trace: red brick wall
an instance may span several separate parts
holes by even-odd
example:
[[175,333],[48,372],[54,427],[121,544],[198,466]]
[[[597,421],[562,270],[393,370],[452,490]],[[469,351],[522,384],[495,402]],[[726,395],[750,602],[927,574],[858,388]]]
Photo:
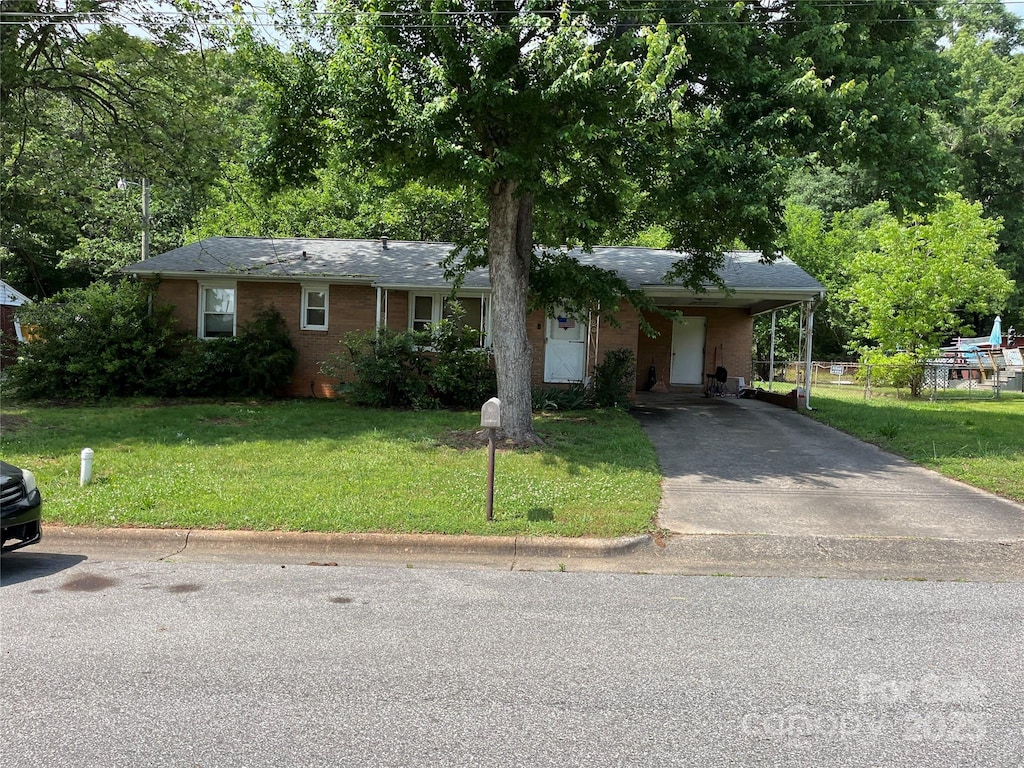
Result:
[[[318,372],[322,361],[341,352],[340,340],[347,332],[371,330],[375,327],[376,289],[371,287],[332,284],[329,289],[329,331],[300,330],[301,294],[300,283],[237,280],[238,324],[248,321],[259,306],[273,306],[283,315],[300,355],[288,395],[333,397],[332,381]],[[591,350],[588,376],[609,350],[621,348],[631,349],[637,357],[637,390],[646,389],[650,364],[656,365],[658,379],[669,382],[672,333],[672,321],[660,315],[645,313],[646,319],[660,334],[653,340],[640,330],[639,314],[632,306],[626,305],[620,310],[618,327],[601,321],[596,337],[597,345]],[[705,357],[705,369],[712,372],[717,364],[725,365],[731,376],[742,376],[750,381],[754,323],[745,310],[686,308],[682,314],[707,317]],[[197,328],[198,285],[196,280],[164,279],[159,284],[158,301],[174,306],[173,313],[181,329],[195,333]],[[527,317],[527,333],[532,352],[532,381],[536,386],[544,383],[544,312],[537,310]],[[391,290],[387,297],[387,327],[393,330],[404,330],[408,323],[408,292]]]
[[[750,383],[752,372],[753,319],[745,309],[708,308],[704,309],[686,308],[680,313],[686,316],[703,316],[707,318],[705,343],[705,370],[710,373],[720,364],[728,370],[730,376],[742,376]],[[653,339],[639,332],[637,386],[638,390],[647,389],[649,367],[654,364],[656,368],[657,379],[668,384],[670,380],[671,350],[673,322],[662,315],[645,313],[645,317],[659,334]]]
[[544,358],[545,336],[545,324],[546,320],[545,313],[541,310],[536,310],[527,315],[527,336],[530,344],[532,356],[531,367],[531,382],[536,386],[550,386],[544,383]]
[[388,291],[386,307],[387,311],[387,328],[394,331],[403,331],[408,329],[409,313],[409,295],[408,291]]
[[198,316],[198,286],[196,280],[168,279],[162,279],[158,286],[156,300],[162,304],[171,306],[173,315],[180,329],[195,334],[197,330]]
[[744,310],[720,309],[709,309],[702,312],[708,317],[705,365],[707,371],[713,371],[717,365],[723,365],[728,371],[729,375],[743,377],[749,383],[752,378],[753,336],[753,318]]
[[[239,325],[250,320],[259,307],[274,307],[282,314],[299,355],[287,394],[303,396],[332,397],[334,393],[331,387],[335,381],[319,373],[321,362],[343,351],[339,341],[350,331],[372,330],[375,326],[376,289],[366,286],[332,284],[329,288],[328,331],[301,330],[301,283],[295,282],[238,281],[237,285],[237,321]],[[173,279],[161,281],[158,291],[159,302],[174,305],[173,313],[181,329],[196,333],[198,321],[198,281]],[[400,303],[405,317],[407,300],[403,297]],[[395,319],[392,315],[389,319],[393,328]]]

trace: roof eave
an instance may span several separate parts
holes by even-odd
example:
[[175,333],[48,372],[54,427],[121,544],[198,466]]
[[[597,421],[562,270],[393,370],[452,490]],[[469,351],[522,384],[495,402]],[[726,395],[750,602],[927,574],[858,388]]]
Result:
[[241,271],[233,272],[213,272],[200,270],[196,271],[142,270],[129,268],[122,269],[124,273],[141,277],[174,279],[221,280],[241,280],[271,282],[315,282],[375,286],[378,275],[329,275],[312,273],[284,275],[264,274]]

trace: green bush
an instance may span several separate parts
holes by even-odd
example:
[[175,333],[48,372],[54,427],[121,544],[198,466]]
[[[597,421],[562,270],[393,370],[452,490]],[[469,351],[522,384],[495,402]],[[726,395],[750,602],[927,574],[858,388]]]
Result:
[[868,351],[863,354],[857,376],[859,380],[864,381],[870,376],[870,383],[875,386],[890,386],[896,388],[908,388],[914,398],[920,396],[924,380],[925,366],[922,361],[907,353],[886,354],[879,351]]
[[118,284],[96,283],[84,289],[66,291],[48,300],[21,308],[19,314],[31,340],[21,346],[17,364],[6,369],[19,396],[31,399],[95,400],[107,397],[150,395],[164,397],[189,396],[267,396],[276,394],[287,384],[298,355],[288,335],[284,319],[275,309],[260,309],[235,338],[204,340],[176,331],[170,307],[150,307],[149,288],[125,281]]
[[433,352],[425,366],[430,390],[441,406],[454,409],[467,408],[477,408],[497,391],[496,373],[491,364],[489,352],[477,346],[479,341],[479,332],[463,323],[464,311],[458,302],[453,301],[448,304],[450,316],[433,325],[430,330],[421,336],[421,343],[432,348]]
[[430,405],[425,378],[425,358],[417,348],[414,334],[381,329],[374,332],[354,332],[347,334],[342,341],[345,351],[322,364],[321,373],[340,379],[335,389],[358,405],[387,408],[400,407],[425,407]]
[[260,307],[256,310],[252,319],[242,325],[236,338],[222,340],[228,342],[226,354],[228,358],[225,367],[231,372],[227,377],[226,384],[229,395],[254,396],[270,396],[278,394],[290,380],[298,354],[289,334],[285,320],[276,309]]
[[150,309],[150,297],[146,288],[126,281],[117,284],[97,283],[83,289],[64,291],[47,300],[19,308],[19,317],[30,339],[20,346],[18,362],[7,370],[11,382],[20,396],[32,399],[96,400],[104,397],[149,394],[167,366],[173,363],[179,342],[172,323],[169,308]]
[[627,407],[636,382],[636,363],[634,354],[631,349],[611,349],[606,353],[602,362],[596,365],[591,385],[593,402],[596,407]]
[[496,377],[488,351],[478,348],[479,332],[464,325],[462,307],[454,301],[449,304],[450,316],[422,332],[380,330],[373,332],[349,333],[342,341],[345,351],[322,364],[321,373],[340,380],[335,389],[358,405],[387,408],[477,408],[496,392]]

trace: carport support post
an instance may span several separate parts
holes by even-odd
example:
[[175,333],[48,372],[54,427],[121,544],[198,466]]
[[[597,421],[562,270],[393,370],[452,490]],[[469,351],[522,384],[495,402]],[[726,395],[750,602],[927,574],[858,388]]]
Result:
[[805,341],[806,345],[805,356],[804,392],[805,396],[805,408],[811,411],[811,378],[813,365],[812,358],[813,324],[814,312],[815,306],[813,302],[808,302],[806,316],[806,326]]
[[774,377],[775,354],[776,346],[776,322],[777,310],[773,310],[771,317],[771,327],[769,365],[769,391],[773,391]]

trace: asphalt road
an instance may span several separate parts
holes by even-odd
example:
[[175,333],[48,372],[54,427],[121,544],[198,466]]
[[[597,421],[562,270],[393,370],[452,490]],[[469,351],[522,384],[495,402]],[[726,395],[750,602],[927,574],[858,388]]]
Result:
[[183,562],[102,562],[78,556],[20,552],[2,563],[3,765],[8,768],[47,766],[303,767],[312,766],[968,766],[1024,767],[1024,672],[1024,584],[707,577]]

